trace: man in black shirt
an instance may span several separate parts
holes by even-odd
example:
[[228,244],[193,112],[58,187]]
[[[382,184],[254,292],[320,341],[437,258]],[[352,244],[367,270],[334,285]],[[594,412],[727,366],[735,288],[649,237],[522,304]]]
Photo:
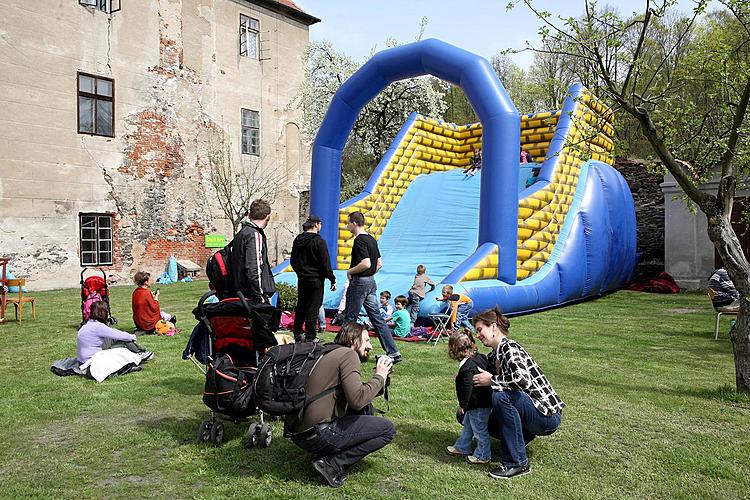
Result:
[[382,262],[376,239],[364,231],[364,216],[360,211],[349,214],[347,227],[355,236],[352,249],[350,269],[346,272],[350,281],[346,295],[346,307],[344,313],[344,323],[356,321],[359,312],[363,305],[369,318],[377,333],[382,347],[394,363],[401,361],[401,356],[394,342],[390,328],[386,324],[379,312],[379,305],[377,295],[377,286],[374,276],[382,266]]
[[331,291],[336,291],[335,277],[332,270],[325,240],[319,234],[322,224],[319,217],[311,215],[303,225],[304,232],[297,236],[293,243],[290,262],[298,278],[298,297],[294,323],[294,335],[296,341],[302,341],[303,322],[305,334],[304,340],[313,341],[316,337],[316,324],[318,313],[323,301],[323,289],[325,277],[331,281]]

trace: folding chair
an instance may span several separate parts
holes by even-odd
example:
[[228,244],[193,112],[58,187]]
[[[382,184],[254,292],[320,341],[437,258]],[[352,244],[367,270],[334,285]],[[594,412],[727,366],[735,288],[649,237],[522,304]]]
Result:
[[[435,334],[433,332],[434,342],[433,346],[436,346],[439,341],[443,336],[448,337],[450,334],[448,328],[451,316],[450,314],[430,314],[428,315],[435,325]],[[431,342],[433,339],[430,339]]]
[[716,313],[715,322],[715,340],[718,340],[718,333],[720,317],[724,314],[737,316],[739,311],[738,308],[718,307],[713,306],[713,301],[716,297],[716,293],[710,286],[707,290],[708,297],[712,301],[712,305]]

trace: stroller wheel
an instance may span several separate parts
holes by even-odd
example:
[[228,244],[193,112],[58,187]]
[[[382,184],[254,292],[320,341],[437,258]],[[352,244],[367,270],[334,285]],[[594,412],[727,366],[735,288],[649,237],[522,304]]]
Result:
[[265,448],[270,446],[272,439],[272,427],[268,424],[263,423],[260,427],[259,434],[259,442],[260,446]]
[[213,420],[209,419],[205,419],[199,426],[197,435],[197,439],[199,443],[207,442],[209,439]]
[[245,440],[244,444],[246,448],[252,448],[258,445],[259,439],[259,435],[260,425],[256,423],[252,423],[248,428],[245,435]]
[[215,445],[219,445],[223,441],[224,431],[224,427],[222,422],[218,421],[214,421],[211,427],[210,432],[210,438],[211,442]]

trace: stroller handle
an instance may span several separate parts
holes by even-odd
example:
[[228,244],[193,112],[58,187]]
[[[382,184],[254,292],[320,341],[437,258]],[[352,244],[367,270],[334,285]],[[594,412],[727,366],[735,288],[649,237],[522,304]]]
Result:
[[[87,270],[92,269],[84,267],[80,274],[80,284],[83,285],[84,283],[84,274],[85,274]],[[104,269],[100,267],[99,270],[102,274],[106,284],[107,281],[107,275]]]
[[216,291],[210,290],[202,295],[198,303],[198,307],[201,312],[201,316],[205,316],[205,314],[203,314],[203,306],[206,300],[210,297],[216,295]]

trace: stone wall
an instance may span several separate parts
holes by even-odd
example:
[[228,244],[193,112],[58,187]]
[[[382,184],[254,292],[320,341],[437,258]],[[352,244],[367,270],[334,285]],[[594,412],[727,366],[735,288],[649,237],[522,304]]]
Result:
[[642,255],[636,271],[637,278],[654,276],[664,270],[664,196],[660,188],[660,184],[663,179],[662,175],[648,172],[646,168],[647,162],[640,160],[616,158],[615,168],[623,175],[629,186],[634,200],[637,224],[637,251]]
[[[111,15],[79,5],[75,0],[53,3],[0,0],[6,57],[0,59],[0,110],[0,254],[13,258],[11,265],[16,274],[27,276],[33,289],[77,286],[80,270],[78,217],[82,212],[113,215],[114,265],[107,267],[113,282],[128,282],[136,269],[161,274],[170,255],[190,259],[202,266],[210,252],[204,245],[204,233],[220,232],[231,238],[232,230],[211,184],[209,157],[225,142],[233,169],[253,169],[278,179],[279,188],[273,206],[274,214],[268,230],[270,258],[280,261],[287,256],[298,227],[300,192],[309,188],[310,159],[298,133],[299,114],[293,103],[303,76],[303,52],[308,40],[308,26],[250,1],[220,0],[127,0],[120,11]],[[77,132],[77,72],[114,79],[114,138],[86,135]],[[261,56],[258,60],[238,55],[238,26],[240,13],[259,20]],[[260,112],[260,156],[241,154],[241,108]]]

